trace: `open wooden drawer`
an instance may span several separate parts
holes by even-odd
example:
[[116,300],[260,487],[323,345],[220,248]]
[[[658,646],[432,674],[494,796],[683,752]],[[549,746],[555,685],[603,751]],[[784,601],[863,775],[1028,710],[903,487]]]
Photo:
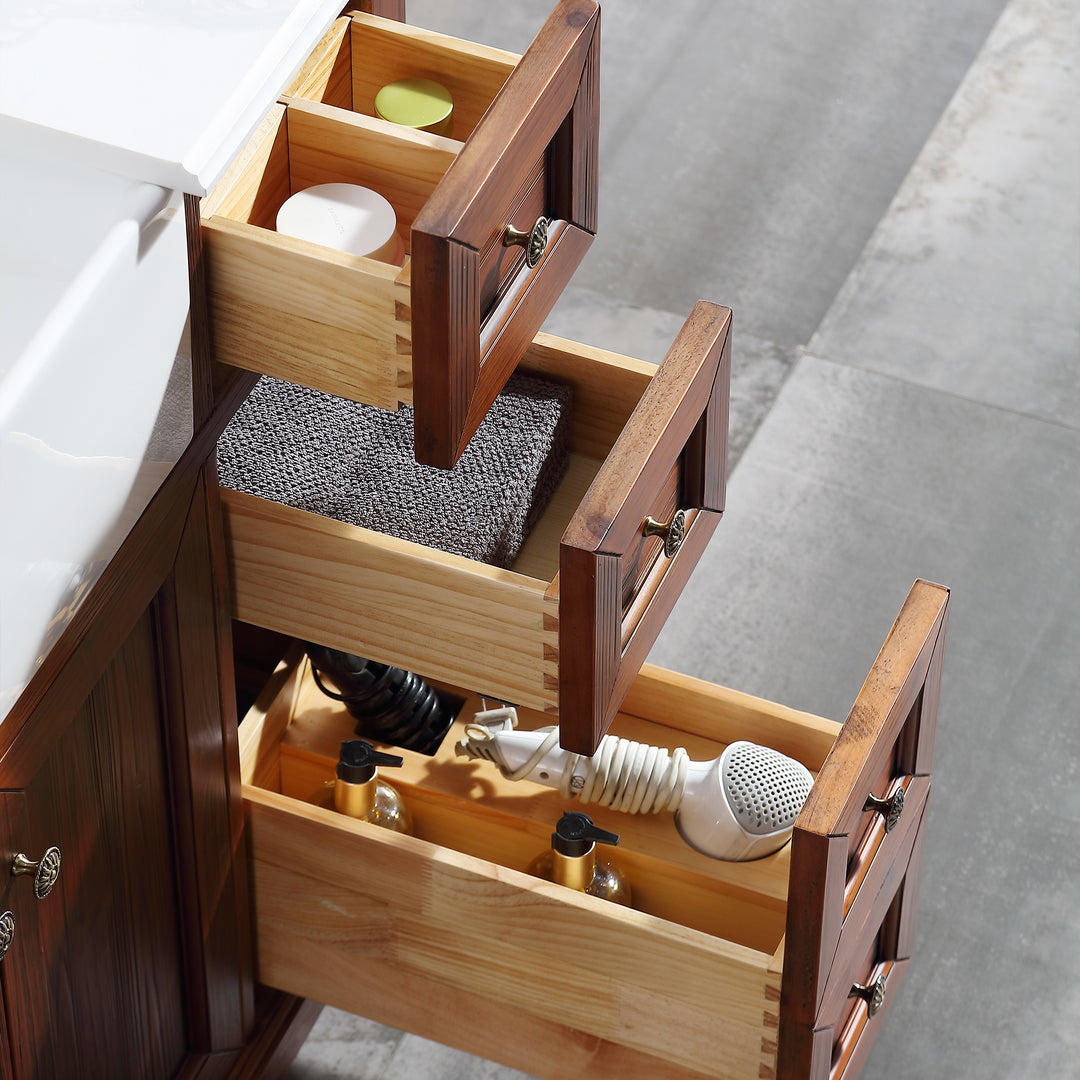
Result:
[[[240,620],[460,685],[537,710],[560,714],[563,745],[580,752],[593,752],[714,530],[723,509],[730,367],[730,311],[700,301],[660,367],[539,334],[521,367],[574,385],[570,470],[509,571],[230,490],[222,490],[235,616]],[[649,535],[648,520],[681,526],[662,535]]]
[[[561,0],[523,58],[361,13],[339,19],[201,208],[216,356],[223,362],[389,409],[410,401],[415,407],[417,460],[448,469],[456,461],[589,246],[596,229],[598,121],[599,10],[594,0]],[[408,255],[403,267],[347,254],[275,232],[276,212],[289,195],[322,183],[352,183],[376,189],[392,203]],[[402,127],[372,116],[375,90],[406,75],[440,80],[454,95],[454,139]],[[546,242],[532,251],[506,242],[509,227],[529,235],[540,218],[547,220]]]
[[[306,803],[332,775],[340,739],[350,737],[354,720],[316,689],[304,667],[282,667],[240,727],[241,763],[253,874],[259,980],[272,986],[331,1004],[554,1080],[596,1075],[596,1070],[659,1080],[854,1077],[879,1029],[910,957],[948,598],[942,587],[916,582],[844,726],[650,666],[640,672],[614,728],[621,734],[710,759],[728,742],[746,737],[797,758],[818,775],[790,845],[760,861],[730,864],[702,857],[682,843],[668,814],[631,816],[587,806],[597,823],[622,835],[616,856],[633,884],[633,910],[533,878],[524,872],[567,805],[557,791],[503,780],[492,765],[453,756],[461,720],[433,759],[403,751],[406,768],[386,772],[412,807],[416,836],[401,836]],[[890,831],[866,797],[892,798],[903,789],[907,801]],[[541,726],[547,717],[524,712],[521,726]],[[470,719],[479,702],[471,697],[461,716]]]

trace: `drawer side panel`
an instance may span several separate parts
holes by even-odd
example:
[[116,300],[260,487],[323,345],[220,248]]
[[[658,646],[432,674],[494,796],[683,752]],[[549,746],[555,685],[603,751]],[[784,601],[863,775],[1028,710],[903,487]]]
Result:
[[550,658],[558,634],[545,628],[543,587],[523,577],[241,493],[222,490],[226,535],[230,552],[234,615],[243,621],[417,672],[426,677],[467,684],[491,695],[542,710],[555,704],[555,692],[545,683],[557,681],[557,658]]
[[[423,990],[423,1001],[438,1003],[445,985],[486,1002],[473,1021],[485,1022],[489,1001],[670,1063],[674,1072],[736,1078],[757,1074],[762,1060],[768,957],[499,867],[255,789],[244,790],[253,853],[260,979],[285,990],[310,994],[344,1008],[362,1012],[380,990],[368,972],[397,973]],[[545,1057],[538,1051],[534,1060],[517,1064],[533,1072]],[[428,1025],[418,1016],[417,1034],[429,1034]]]

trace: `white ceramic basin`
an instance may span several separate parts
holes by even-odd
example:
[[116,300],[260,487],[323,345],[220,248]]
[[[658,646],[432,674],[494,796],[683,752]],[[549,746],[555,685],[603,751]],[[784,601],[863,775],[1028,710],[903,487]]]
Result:
[[0,148],[48,148],[87,165],[197,194],[204,194],[245,141],[312,47],[344,6],[340,0],[8,0],[0,4]]
[[190,361],[180,348],[188,310],[187,260],[181,196],[153,185],[124,179],[26,149],[0,155],[0,720],[4,717],[191,437]]

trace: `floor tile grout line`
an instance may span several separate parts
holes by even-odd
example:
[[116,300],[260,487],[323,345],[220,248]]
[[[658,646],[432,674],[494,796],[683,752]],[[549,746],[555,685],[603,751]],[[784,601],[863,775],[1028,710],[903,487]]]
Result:
[[792,372],[805,358],[831,364],[846,369],[897,383],[901,385],[925,391],[998,412],[1002,414],[1028,420],[1080,434],[1080,427],[1052,417],[1048,417],[962,394],[955,391],[926,382],[907,379],[893,372],[884,372],[868,366],[837,359],[804,348],[793,366]]

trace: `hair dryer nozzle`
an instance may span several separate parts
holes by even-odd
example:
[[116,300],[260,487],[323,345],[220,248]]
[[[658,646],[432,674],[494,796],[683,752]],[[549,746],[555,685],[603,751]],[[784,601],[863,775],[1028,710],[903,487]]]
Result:
[[717,760],[691,763],[683,797],[676,815],[676,825],[684,840],[699,852],[714,858],[743,861],[759,858],[778,850],[789,840],[796,819],[813,783],[813,777],[802,764],[774,750],[744,740],[729,745]]

